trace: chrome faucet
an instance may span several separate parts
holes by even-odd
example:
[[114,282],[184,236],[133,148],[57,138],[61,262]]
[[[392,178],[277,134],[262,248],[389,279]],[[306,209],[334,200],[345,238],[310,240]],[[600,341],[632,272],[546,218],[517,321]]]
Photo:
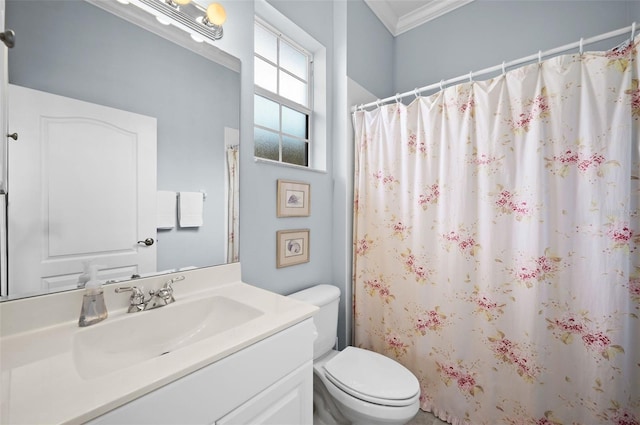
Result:
[[163,287],[155,291],[149,291],[149,298],[145,300],[144,290],[135,286],[127,287],[120,287],[115,289],[115,293],[128,292],[132,292],[130,299],[130,304],[128,309],[128,313],[133,313],[158,308],[175,302],[172,285],[173,283],[186,279],[182,274],[164,283]]
[[130,304],[129,303],[128,313],[133,313],[141,311],[145,309],[146,304],[143,289],[135,286],[130,287],[120,287],[115,289],[115,293],[127,292],[131,291]]

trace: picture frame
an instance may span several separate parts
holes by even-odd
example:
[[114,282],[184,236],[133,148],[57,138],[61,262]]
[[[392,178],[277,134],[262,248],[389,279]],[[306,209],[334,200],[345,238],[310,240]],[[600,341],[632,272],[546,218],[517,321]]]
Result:
[[310,215],[310,184],[301,182],[278,179],[277,184],[277,217],[305,217]]
[[276,267],[280,268],[294,265],[309,262],[309,243],[310,229],[296,229],[294,230],[281,230],[276,232],[276,240],[277,250]]

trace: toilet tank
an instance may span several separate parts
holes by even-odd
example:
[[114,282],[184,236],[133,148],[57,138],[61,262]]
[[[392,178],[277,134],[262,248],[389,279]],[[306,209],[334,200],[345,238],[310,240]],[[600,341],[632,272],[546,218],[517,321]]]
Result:
[[338,313],[340,291],[336,286],[322,284],[289,295],[289,297],[312,304],[320,308],[313,317],[314,323],[317,329],[318,336],[314,343],[314,360],[331,350],[335,344],[337,335]]

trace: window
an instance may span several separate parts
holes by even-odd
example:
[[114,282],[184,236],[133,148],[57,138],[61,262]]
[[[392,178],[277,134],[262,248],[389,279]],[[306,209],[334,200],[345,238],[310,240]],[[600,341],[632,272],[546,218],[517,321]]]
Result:
[[312,74],[313,55],[266,23],[256,20],[255,25],[254,79],[254,125],[255,157],[307,167],[311,164],[311,130],[313,97]]

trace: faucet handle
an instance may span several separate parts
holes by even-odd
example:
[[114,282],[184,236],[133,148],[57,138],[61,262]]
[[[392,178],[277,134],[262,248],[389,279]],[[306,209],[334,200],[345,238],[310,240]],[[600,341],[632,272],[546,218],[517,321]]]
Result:
[[180,275],[171,279],[164,284],[164,288],[172,291],[172,287],[171,285],[176,282],[181,281],[185,279],[185,277],[184,275]]
[[[160,306],[167,305],[175,301],[173,294],[173,290],[172,283],[180,281],[185,279],[185,275],[179,275],[165,282],[162,288],[161,288],[156,291],[150,291],[149,293],[153,301],[153,305],[151,307],[147,306],[146,308],[154,308]],[[162,300],[159,306],[156,302],[156,298]]]
[[[172,284],[176,282],[181,281],[185,279],[185,275],[179,275],[165,282],[162,288],[154,293],[159,296],[169,303],[175,301],[173,297],[173,289]],[[153,295],[155,294],[150,294]]]
[[119,287],[115,289],[116,294],[117,293],[128,292],[133,292],[132,296],[140,294],[144,293],[143,292],[143,288],[139,288],[135,286],[131,286],[129,287]]
[[129,312],[135,312],[144,310],[145,300],[145,296],[142,288],[139,288],[135,286],[131,286],[129,287],[119,287],[115,289],[116,293],[128,292],[132,292],[130,297],[130,301]]

